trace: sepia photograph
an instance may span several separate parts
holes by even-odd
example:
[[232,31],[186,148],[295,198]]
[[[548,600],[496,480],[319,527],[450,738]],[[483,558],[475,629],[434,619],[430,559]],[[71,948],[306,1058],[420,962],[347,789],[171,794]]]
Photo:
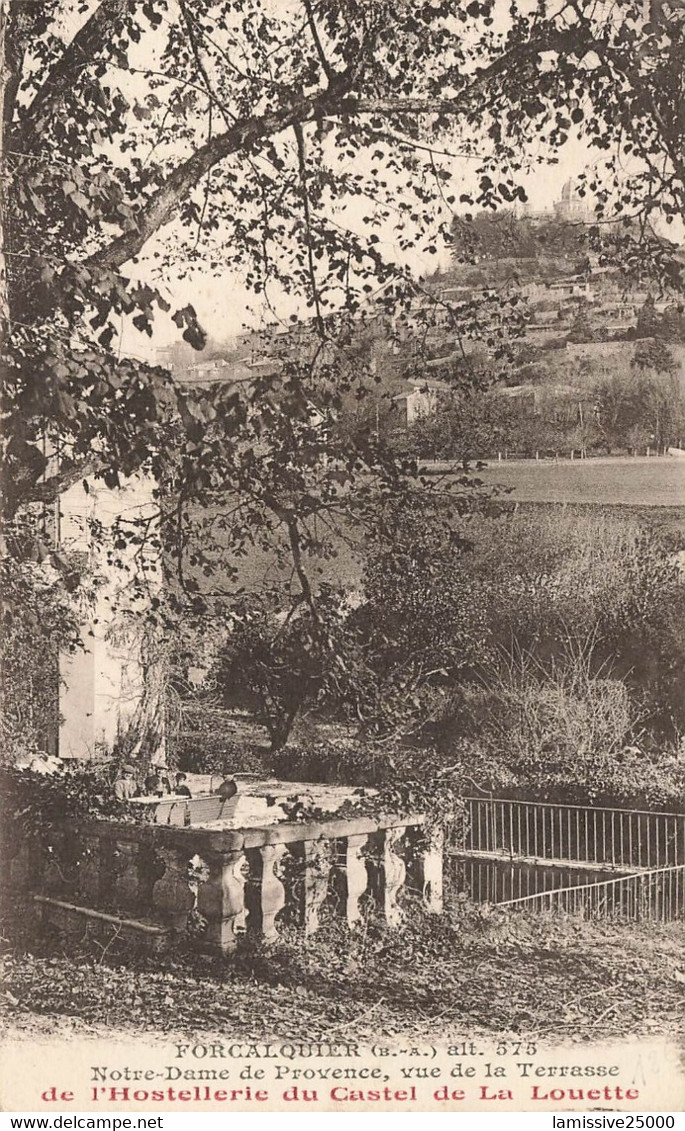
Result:
[[[58,1114],[143,1112],[136,1126],[161,1127],[158,1112],[548,1112],[565,1128],[565,1112],[678,1113],[685,1097],[685,0],[0,0],[0,326],[2,483],[0,541],[0,970],[0,1111]],[[585,1127],[623,1126],[602,1114]]]

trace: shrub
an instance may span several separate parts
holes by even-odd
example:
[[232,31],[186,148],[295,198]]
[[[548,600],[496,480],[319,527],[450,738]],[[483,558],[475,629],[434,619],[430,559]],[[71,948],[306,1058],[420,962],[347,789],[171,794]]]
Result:
[[685,658],[685,580],[668,547],[637,524],[614,516],[533,512],[501,519],[472,522],[469,531],[475,548],[463,561],[485,593],[489,610],[488,630],[493,647],[491,664],[502,654],[512,662],[525,653],[541,664],[564,663],[569,646],[587,651],[588,670],[597,678],[610,671],[613,678],[622,680],[629,692],[634,716],[639,714],[659,741],[671,741],[685,731],[685,703],[681,682]]

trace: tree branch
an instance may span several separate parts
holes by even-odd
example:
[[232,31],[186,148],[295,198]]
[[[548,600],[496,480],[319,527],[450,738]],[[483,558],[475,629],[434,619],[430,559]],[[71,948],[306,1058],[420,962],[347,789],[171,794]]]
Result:
[[307,16],[307,20],[312,36],[317,54],[326,78],[330,84],[334,83],[338,77],[330,65],[324,53],[314,16],[310,0],[304,0],[304,5]]
[[147,241],[156,231],[170,220],[182,199],[212,168],[225,158],[233,154],[248,151],[257,143],[277,134],[299,122],[307,122],[331,113],[330,94],[324,92],[312,98],[293,97],[281,108],[260,116],[253,116],[237,121],[231,129],[215,136],[175,169],[135,216],[136,227],[123,233],[104,248],[87,259],[84,266],[90,270],[116,270],[139,253]]
[[172,218],[180,202],[212,168],[228,156],[239,153],[246,154],[257,144],[295,125],[333,117],[372,115],[393,119],[399,115],[441,114],[455,117],[473,109],[473,97],[514,65],[519,72],[524,59],[532,59],[541,51],[571,49],[578,53],[577,37],[553,29],[536,41],[509,51],[478,72],[460,94],[450,99],[431,98],[353,97],[348,94],[350,77],[337,75],[335,88],[323,90],[310,97],[303,97],[292,89],[283,92],[281,106],[267,113],[237,120],[231,128],[211,139],[175,168],[135,215],[135,225],[86,260],[82,266],[91,271],[114,271],[139,254],[147,241]]
[[312,289],[317,329],[321,338],[325,338],[325,328],[321,311],[313,252],[313,235],[311,222],[310,205],[306,180],[306,158],[303,133],[300,123],[294,123],[294,131],[296,139],[302,199],[307,236],[306,240],[308,268]]
[[59,473],[37,483],[22,494],[22,505],[34,503],[50,503],[55,501],[70,487],[97,471],[98,463],[94,458],[85,459],[80,463],[65,462],[61,468]]
[[42,123],[55,107],[62,95],[69,90],[82,70],[93,62],[104,46],[109,45],[113,26],[125,17],[129,7],[128,0],[101,0],[100,4],[82,26],[50,70],[26,111],[18,131],[24,149],[29,150],[40,136]]

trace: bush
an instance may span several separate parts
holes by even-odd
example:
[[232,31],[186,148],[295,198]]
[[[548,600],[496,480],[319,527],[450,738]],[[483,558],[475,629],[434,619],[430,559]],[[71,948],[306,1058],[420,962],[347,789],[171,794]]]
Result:
[[594,675],[592,671],[591,640],[585,650],[571,651],[564,662],[542,666],[529,654],[495,672],[484,686],[467,689],[460,696],[463,728],[496,755],[505,754],[518,767],[564,764],[571,758],[582,760],[600,753],[611,755],[633,740],[638,725],[626,687],[620,680]]
[[173,743],[173,762],[182,772],[203,774],[223,772],[224,768],[231,772],[262,773],[265,769],[265,756],[271,761],[271,757],[267,752],[241,742],[220,733],[187,736],[182,734],[176,737]]
[[636,523],[608,515],[544,514],[537,512],[471,523],[468,533],[473,539],[473,552],[464,558],[464,566],[482,588],[489,610],[488,630],[492,646],[490,668],[504,655],[512,663],[523,654],[548,667],[555,662],[564,663],[568,648],[587,650],[588,669],[595,678],[609,673],[624,683],[629,693],[633,716],[639,715],[659,742],[671,742],[685,732],[685,698],[682,694],[682,671],[685,666],[685,580],[668,547]]

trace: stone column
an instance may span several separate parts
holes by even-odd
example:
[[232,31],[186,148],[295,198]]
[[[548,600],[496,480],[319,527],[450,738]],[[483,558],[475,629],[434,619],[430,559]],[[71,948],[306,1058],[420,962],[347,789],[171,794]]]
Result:
[[424,906],[429,913],[441,914],[443,910],[443,860],[444,838],[443,833],[435,830],[431,834],[431,841],[418,851],[418,875]]
[[391,828],[385,830],[382,849],[380,873],[380,901],[384,916],[388,924],[392,926],[399,926],[403,917],[402,912],[397,902],[398,892],[405,882],[406,870],[404,861],[397,851],[406,830],[402,828]]
[[177,931],[186,931],[188,924],[188,917],[194,905],[194,896],[189,885],[189,848],[179,849],[165,845],[157,847],[157,855],[165,866],[164,874],[155,883],[153,889],[153,909],[155,920]]
[[249,916],[248,921],[248,929],[269,943],[275,941],[278,936],[276,917],[284,906],[286,897],[285,888],[279,876],[279,865],[286,851],[286,844],[279,843],[274,845],[264,845],[249,854],[255,866],[246,889]]
[[205,856],[209,871],[209,879],[198,887],[197,909],[207,920],[206,938],[209,945],[223,953],[229,953],[235,949],[239,938],[246,932],[247,916],[245,893],[249,863],[241,849],[223,854]]
[[330,847],[330,842],[320,839],[315,841],[304,842],[304,928],[306,936],[315,933],[319,926],[319,914],[328,892],[328,881],[331,868]]
[[368,841],[368,834],[350,835],[345,840],[344,874],[345,884],[345,915],[348,926],[353,927],[361,920],[360,899],[367,890],[369,883],[369,877],[365,858],[363,853]]

